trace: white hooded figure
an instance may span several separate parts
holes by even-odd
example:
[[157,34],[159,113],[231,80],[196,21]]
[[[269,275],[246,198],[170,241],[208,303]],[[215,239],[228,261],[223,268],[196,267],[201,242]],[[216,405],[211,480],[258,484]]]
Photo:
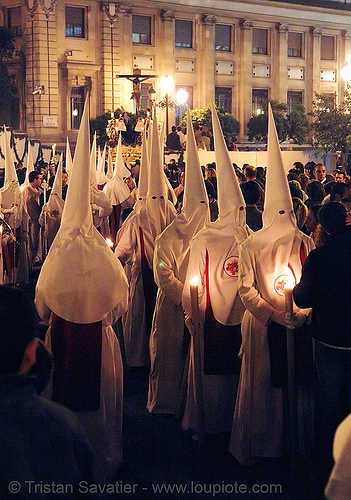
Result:
[[20,191],[23,192],[23,191],[29,183],[29,176],[30,172],[34,170],[34,164],[33,157],[32,148],[30,140],[28,140],[28,148],[27,155],[26,168],[26,172],[25,181],[20,186]]
[[142,205],[135,214],[126,220],[121,229],[120,238],[116,247],[115,252],[123,264],[132,263],[130,275],[130,298],[128,311],[124,321],[124,331],[127,365],[132,366],[145,366],[149,364],[149,339],[156,297],[157,289],[153,276],[153,256],[155,239],[169,224],[176,216],[175,208],[167,198],[166,184],[164,180],[162,158],[159,141],[156,116],[153,117],[153,132],[151,142],[151,161],[148,182],[148,189],[145,201],[141,201]]
[[2,197],[0,211],[3,215],[6,222],[11,228],[15,238],[9,238],[4,246],[3,252],[4,258],[5,282],[9,282],[13,283],[20,282],[27,283],[29,279],[28,244],[28,217],[24,209],[24,204],[15,168],[13,153],[10,144],[10,133],[5,130],[1,137],[2,141],[2,147],[5,157],[5,173],[4,186],[0,189]]
[[[214,222],[208,223],[195,237],[191,243],[188,269],[183,294],[183,304],[187,323],[191,330],[191,309],[189,280],[196,276],[199,282],[198,287],[201,328],[202,366],[203,430],[207,433],[230,431],[232,421],[238,382],[239,365],[238,354],[241,342],[240,326],[245,309],[238,294],[238,262],[240,246],[251,232],[246,224],[245,204],[234,168],[231,161],[214,106],[212,106],[212,117],[218,185],[219,218]],[[200,432],[198,425],[196,403],[198,389],[195,385],[195,367],[190,363],[189,370],[187,399],[182,427]]]
[[[285,314],[285,302],[284,289],[287,284],[292,287],[300,280],[302,264],[306,256],[313,247],[313,243],[310,238],[298,230],[274,121],[272,110],[269,105],[268,143],[266,189],[263,217],[263,228],[250,236],[241,246],[239,265],[239,293],[246,310],[242,324],[242,364],[240,381],[235,409],[229,450],[241,464],[250,464],[260,457],[281,457],[285,452],[286,437],[283,430],[287,428],[286,418],[283,409],[286,404],[286,372],[277,374],[276,367],[282,367],[286,358],[286,353],[275,352],[281,339],[283,351],[286,345],[285,334],[287,327],[298,329],[306,320],[306,311],[302,312],[294,305],[295,316],[289,324]],[[299,427],[297,449],[302,454],[307,453],[306,442],[311,436],[310,385],[305,381],[297,388],[300,413],[298,417]],[[306,334],[306,344],[303,348],[305,355],[311,350],[310,335]],[[303,370],[309,378],[306,365]],[[295,351],[297,362],[300,356]]]
[[99,173],[96,167],[96,158],[101,166],[102,160],[99,152],[96,151],[96,132],[94,135],[90,156],[91,202],[91,208],[93,215],[93,224],[105,238],[109,237],[108,218],[112,211],[112,206],[107,196],[99,187]]
[[37,285],[35,302],[40,318],[52,321],[45,340],[53,355],[54,367],[51,391],[51,398],[75,411],[85,431],[95,453],[95,474],[97,480],[103,480],[115,473],[122,459],[123,369],[119,343],[112,326],[127,308],[128,286],[122,266],[101,235],[93,225],[90,205],[89,132],[88,95],[85,105],[80,127],[67,195],[62,216],[61,225],[41,270]]
[[43,231],[43,259],[45,258],[50,247],[59,229],[61,221],[65,201],[62,198],[62,176],[63,154],[62,152],[59,163],[54,182],[47,202],[43,206],[39,221]]
[[187,149],[185,154],[186,170],[185,176],[184,199],[182,211],[161,234],[156,238],[154,254],[154,275],[158,290],[150,340],[150,350],[151,366],[149,382],[148,409],[151,413],[177,414],[182,406],[181,396],[181,390],[187,351],[188,339],[186,334],[182,304],[182,295],[189,257],[189,242],[195,235],[210,219],[207,195],[196,146],[194,134],[189,112],[188,111],[187,138]]
[[104,186],[103,190],[112,206],[112,212],[109,217],[110,237],[112,241],[115,241],[117,233],[121,225],[122,219],[121,220],[122,211],[126,208],[132,207],[134,203],[130,195],[130,191],[123,178],[124,163],[122,153],[122,146],[121,133],[119,137],[116,155],[114,171],[111,180]]

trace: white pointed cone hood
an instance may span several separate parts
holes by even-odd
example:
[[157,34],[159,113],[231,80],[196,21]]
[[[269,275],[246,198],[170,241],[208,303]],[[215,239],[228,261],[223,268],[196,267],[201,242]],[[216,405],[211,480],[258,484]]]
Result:
[[55,177],[51,192],[50,195],[50,199],[52,195],[57,196],[58,196],[62,198],[62,181],[63,161],[63,153],[62,151],[60,158],[59,164]]
[[109,180],[105,173],[105,168],[106,148],[106,144],[101,155],[99,155],[99,160],[97,170],[97,181],[98,185],[102,185],[106,184]]
[[120,262],[109,248],[106,242],[99,232],[94,228],[90,203],[89,122],[89,94],[86,100],[78,136],[76,148],[68,190],[60,228],[46,258],[41,270],[37,285],[36,302],[39,314],[43,315],[46,307],[67,321],[78,323],[92,323],[102,320],[111,310],[116,310],[116,317],[125,311],[127,296],[127,281]]
[[123,172],[124,163],[122,154],[122,150],[121,135],[120,135],[118,143],[115,163],[114,174],[111,180],[104,186],[103,190],[106,194],[111,204],[116,206],[120,204],[124,201],[130,196],[130,192],[128,187],[123,180],[121,172]]
[[147,138],[146,130],[144,127],[143,133],[142,140],[141,161],[139,173],[138,196],[139,199],[145,199],[147,194],[148,188],[148,179],[150,166],[149,163],[148,139]]
[[190,114],[190,110],[187,111],[187,136],[185,156],[185,166],[186,164],[182,214],[183,212],[188,220],[193,216],[193,212],[203,205],[208,205],[208,200],[198,154],[195,137]]
[[96,131],[93,138],[93,140],[90,153],[90,176],[91,182],[93,185],[97,185],[97,179],[96,162],[97,152],[96,135]]
[[67,137],[66,148],[66,162],[65,169],[68,174],[70,174],[72,167],[72,158],[69,143],[68,138]]
[[247,235],[245,203],[240,187],[227,147],[222,131],[217,112],[213,103],[211,107],[215,150],[217,181],[218,198],[219,212],[219,217],[221,221],[230,219],[234,225],[235,234],[238,244],[246,239]]
[[61,219],[63,210],[65,202],[62,198],[62,182],[63,160],[63,151],[60,157],[59,165],[56,174],[53,186],[48,200],[46,205],[47,211],[46,219],[48,226],[54,221],[55,227],[58,223],[57,220],[59,216],[60,221]]
[[157,120],[156,111],[154,107],[154,113],[152,125],[151,150],[150,170],[149,172],[148,187],[147,198],[152,199],[163,197],[165,198],[167,195],[167,191],[166,184],[164,179],[163,164],[163,156],[161,150],[158,131],[158,124]]
[[194,237],[204,226],[210,219],[208,200],[203,177],[200,165],[197,148],[189,111],[188,110],[187,133],[187,148],[185,154],[185,183],[184,190],[183,205],[181,213],[170,223],[156,240],[154,265],[155,279],[157,283],[164,283],[169,277],[169,266],[163,264],[164,255],[171,256],[170,260],[174,262],[174,270],[176,270],[177,279],[184,283],[189,259],[189,246],[190,242]]
[[4,187],[8,184],[12,184],[14,182],[18,181],[18,180],[14,163],[14,157],[12,149],[10,143],[11,133],[5,129],[5,131],[3,135],[4,139],[5,164],[5,170]]
[[26,174],[24,183],[20,186],[20,189],[22,193],[24,189],[29,183],[29,173],[34,170],[34,164],[32,151],[32,147],[29,139],[28,141],[28,146],[26,164]]
[[284,167],[277,133],[273,115],[270,103],[268,109],[268,135],[267,158],[267,167],[266,180],[265,197],[263,217],[263,228],[269,227],[273,224],[282,226],[278,233],[286,233],[296,228],[296,221],[293,210],[292,200]]

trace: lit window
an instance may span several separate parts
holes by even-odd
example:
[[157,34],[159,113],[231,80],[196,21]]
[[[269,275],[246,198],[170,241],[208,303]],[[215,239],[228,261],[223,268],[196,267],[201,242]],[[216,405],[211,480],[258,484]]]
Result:
[[289,114],[296,109],[297,105],[299,105],[303,103],[303,95],[302,91],[288,91],[287,94],[287,100],[288,112]]
[[65,11],[66,25],[65,32],[67,37],[85,38],[85,9],[76,7],[67,7],[66,5]]
[[288,35],[288,57],[294,57],[301,58],[302,56],[302,49],[303,33],[289,32]]
[[134,44],[144,44],[151,45],[151,17],[147,16],[133,15],[132,18],[132,40]]
[[183,48],[192,48],[193,44],[193,25],[192,21],[176,20],[175,23],[175,46]]
[[252,92],[252,114],[255,115],[263,114],[267,114],[268,108],[268,90],[264,89],[253,89]]
[[217,107],[220,108],[229,113],[232,113],[232,89],[227,87],[216,87],[215,90],[215,102]]
[[254,54],[262,54],[267,55],[268,53],[268,32],[266,29],[262,29],[254,28],[253,31],[253,41],[252,50]]
[[71,129],[75,129],[78,130],[80,125],[82,115],[84,106],[85,92],[85,86],[79,87],[73,87],[71,90],[70,102],[71,120]]
[[231,27],[230,25],[226,25],[216,24],[215,27],[215,50],[218,51],[231,51]]
[[7,25],[10,30],[15,37],[21,37],[22,35],[22,28],[21,11],[21,7],[13,7],[7,9],[7,19],[8,23]]
[[321,36],[321,59],[324,60],[335,60],[335,37],[333,36]]

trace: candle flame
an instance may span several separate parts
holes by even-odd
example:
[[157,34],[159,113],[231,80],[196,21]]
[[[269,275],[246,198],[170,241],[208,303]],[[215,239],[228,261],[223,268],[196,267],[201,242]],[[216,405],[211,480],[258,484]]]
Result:
[[111,239],[110,238],[106,238],[106,242],[109,247],[111,248],[113,247],[113,243]]
[[0,236],[3,232],[3,225],[0,225]]
[[193,278],[189,280],[189,284],[192,286],[197,286],[199,281],[199,280],[198,276],[194,276]]
[[286,290],[292,290],[295,286],[295,279],[291,276],[286,278],[288,279],[287,280],[284,286],[284,293],[285,291]]

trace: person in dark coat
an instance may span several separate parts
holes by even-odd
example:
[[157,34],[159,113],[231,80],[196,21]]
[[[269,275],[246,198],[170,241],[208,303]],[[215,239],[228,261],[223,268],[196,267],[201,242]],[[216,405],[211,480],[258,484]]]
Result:
[[312,329],[314,340],[316,379],[316,419],[315,423],[316,439],[316,456],[318,463],[320,487],[324,486],[332,466],[332,444],[335,431],[338,425],[351,411],[351,248],[351,226],[346,225],[346,209],[340,202],[329,202],[321,207],[318,216],[320,223],[328,235],[326,242],[321,246],[311,251],[304,264],[300,283],[294,289],[293,293],[296,306],[303,308],[312,307]]

